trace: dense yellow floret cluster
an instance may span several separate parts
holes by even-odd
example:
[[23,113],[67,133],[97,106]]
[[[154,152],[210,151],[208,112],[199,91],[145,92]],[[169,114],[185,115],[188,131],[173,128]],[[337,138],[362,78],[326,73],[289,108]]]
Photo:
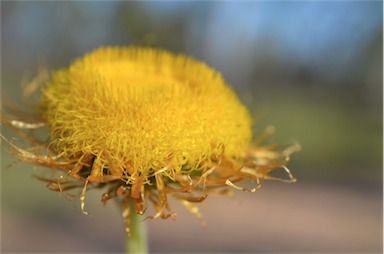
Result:
[[[84,213],[85,195],[88,186],[99,188],[106,187],[107,191],[102,196],[102,202],[116,197],[121,203],[127,231],[129,231],[129,214],[133,212],[132,207],[137,214],[144,214],[150,203],[157,213],[152,218],[160,217],[167,218],[175,214],[167,201],[170,195],[180,200],[191,211],[200,217],[198,209],[192,203],[203,201],[209,193],[219,187],[229,186],[244,191],[254,192],[260,187],[264,179],[292,182],[296,180],[285,166],[289,159],[290,154],[298,150],[298,145],[261,145],[262,141],[273,132],[270,127],[251,144],[251,123],[250,114],[220,74],[204,63],[183,55],[176,55],[160,49],[140,47],[102,47],[74,61],[69,67],[53,72],[50,78],[41,87],[42,94],[35,117],[38,121],[32,122],[1,115],[1,123],[11,128],[33,145],[27,149],[21,148],[0,134],[0,138],[10,146],[10,152],[18,158],[27,162],[51,168],[64,173],[58,178],[38,178],[47,182],[50,190],[63,191],[78,187],[82,188],[80,195],[81,207]],[[33,130],[44,126],[49,127],[49,139],[41,142]],[[288,178],[271,177],[270,172],[281,168],[287,173]],[[257,186],[249,189],[238,185],[242,180],[252,179]]]
[[202,62],[180,55],[175,55],[159,49],[128,47],[109,47],[96,50],[72,63],[68,68],[55,72],[44,92],[45,96],[41,103],[45,118],[51,128],[52,146],[66,158],[78,159],[80,153],[85,159],[93,155],[100,171],[96,176],[103,182],[102,176],[109,175],[117,176],[120,171],[127,176],[148,175],[165,168],[161,173],[172,178],[183,170],[198,169],[201,161],[206,159],[221,145],[225,145],[225,155],[234,158],[239,158],[249,144],[251,136],[250,115],[223,79],[221,75]]

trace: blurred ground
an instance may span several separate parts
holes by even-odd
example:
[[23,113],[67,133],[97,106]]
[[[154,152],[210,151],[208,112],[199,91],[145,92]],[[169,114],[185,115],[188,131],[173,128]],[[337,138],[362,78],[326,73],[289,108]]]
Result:
[[[293,156],[288,166],[298,179],[296,184],[266,182],[261,190],[253,194],[236,192],[237,199],[210,196],[200,207],[208,224],[203,227],[197,219],[183,208],[175,205],[178,215],[175,221],[148,220],[150,251],[156,253],[221,253],[225,252],[304,253],[312,252],[335,253],[382,253],[383,247],[383,50],[383,6],[381,1],[254,1],[172,2],[100,1],[1,1],[1,105],[17,105],[27,109],[33,109],[23,99],[21,86],[33,78],[41,65],[52,70],[68,65],[72,59],[102,45],[120,45],[135,44],[161,47],[174,52],[182,52],[207,62],[221,73],[254,115],[256,135],[269,125],[275,126],[277,132],[268,142],[299,141],[303,149]],[[124,244],[123,227],[119,212],[112,202],[102,209],[100,202],[100,193],[88,192],[87,207],[92,216],[84,216],[81,212],[78,200],[67,201],[65,195],[48,191],[43,183],[33,178],[32,174],[48,175],[47,170],[20,163],[7,167],[13,160],[1,145],[1,253],[113,253],[122,252]],[[16,135],[3,127],[1,133],[10,138]]]
[[[252,194],[236,191],[236,198],[211,196],[200,206],[207,224],[202,226],[199,220],[179,205],[175,204],[178,214],[175,220],[153,220],[147,221],[149,236],[149,248],[152,253],[318,253],[382,253],[382,211],[380,186],[370,187],[361,191],[362,186],[352,186],[322,185],[299,182],[295,184],[286,184],[266,182],[260,191]],[[41,190],[36,190],[27,194],[31,201],[2,209],[2,253],[103,253],[123,252],[124,241],[123,236],[123,224],[118,211],[112,202],[104,209],[98,202],[99,197],[94,195],[88,196],[88,210],[91,216],[81,214],[77,201],[77,209],[67,203],[64,197],[58,198],[56,193],[40,196]],[[32,199],[39,203],[34,205]],[[19,195],[27,195],[21,191]]]

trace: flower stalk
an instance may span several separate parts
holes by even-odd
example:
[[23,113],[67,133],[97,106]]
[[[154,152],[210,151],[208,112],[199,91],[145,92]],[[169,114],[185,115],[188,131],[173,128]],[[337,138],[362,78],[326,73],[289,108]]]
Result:
[[134,203],[132,200],[130,203],[129,216],[130,222],[130,226],[129,231],[126,232],[126,253],[131,254],[144,254],[148,253],[147,233],[145,220],[143,222],[143,217],[135,212]]

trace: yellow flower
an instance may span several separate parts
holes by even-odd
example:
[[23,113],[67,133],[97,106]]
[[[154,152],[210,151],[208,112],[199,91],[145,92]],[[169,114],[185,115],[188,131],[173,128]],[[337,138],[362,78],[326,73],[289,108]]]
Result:
[[[202,201],[213,187],[231,186],[246,191],[254,191],[259,188],[263,179],[278,179],[267,174],[274,169],[282,168],[286,170],[290,178],[285,181],[296,181],[285,166],[291,153],[298,149],[295,145],[276,152],[277,145],[263,147],[257,142],[250,146],[251,136],[251,121],[250,114],[218,72],[208,66],[204,63],[183,55],[176,55],[160,49],[133,47],[102,47],[76,60],[67,68],[54,72],[51,78],[42,89],[42,96],[38,106],[38,113],[50,130],[49,142],[44,143],[49,155],[31,153],[18,147],[7,140],[16,156],[23,160],[64,171],[67,175],[56,179],[42,179],[49,182],[51,189],[60,191],[74,187],[70,179],[79,180],[84,188],[80,196],[83,212],[86,187],[89,183],[96,183],[95,187],[109,186],[108,192],[102,195],[104,202],[113,197],[121,198],[125,213],[129,212],[128,203],[132,200],[137,213],[143,214],[149,201],[158,212],[152,217],[169,217],[173,212],[167,201],[170,194],[182,200],[184,204],[199,216],[199,212],[190,203]],[[2,122],[11,127],[40,127],[39,123],[27,123],[2,117]],[[257,186],[253,189],[238,187],[235,183],[245,179],[257,180]]]

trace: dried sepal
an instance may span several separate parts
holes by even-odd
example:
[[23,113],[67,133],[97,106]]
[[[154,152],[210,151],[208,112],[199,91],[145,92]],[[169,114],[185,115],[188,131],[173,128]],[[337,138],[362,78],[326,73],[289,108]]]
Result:
[[[0,138],[9,145],[12,154],[22,160],[66,172],[66,176],[61,175],[59,178],[51,179],[35,176],[40,180],[47,182],[50,190],[62,192],[76,188],[80,188],[80,204],[83,214],[89,214],[85,209],[86,192],[90,183],[100,183],[102,187],[107,186],[107,192],[102,194],[101,201],[105,205],[108,200],[123,197],[122,205],[123,213],[127,226],[129,224],[127,203],[133,202],[134,211],[142,216],[147,208],[147,200],[157,212],[147,219],[175,217],[175,213],[170,206],[168,200],[169,195],[181,201],[184,206],[198,217],[202,217],[196,206],[191,203],[200,203],[211,193],[229,193],[227,189],[215,190],[227,186],[246,192],[254,192],[260,188],[264,180],[275,180],[287,182],[295,182],[296,180],[285,165],[288,161],[290,154],[298,150],[299,146],[295,144],[288,147],[279,152],[275,150],[278,146],[274,145],[266,146],[259,146],[248,150],[245,154],[242,162],[224,156],[225,146],[221,145],[210,157],[200,163],[201,175],[193,175],[181,173],[174,175],[174,179],[170,179],[165,173],[170,167],[164,167],[156,171],[149,177],[145,175],[127,174],[122,175],[121,171],[105,170],[94,155],[83,154],[68,161],[62,160],[61,155],[49,155],[45,156],[34,154],[19,147],[8,140],[0,133]],[[256,186],[249,189],[235,184],[248,179],[256,181]],[[283,179],[269,175],[274,170],[284,170],[288,177]],[[47,147],[50,153],[54,152]]]
[[44,166],[55,169],[67,169],[68,167],[72,162],[60,161],[58,160],[60,159],[62,155],[61,154],[55,155],[47,154],[49,155],[41,155],[36,153],[32,153],[28,151],[17,146],[7,139],[0,133],[0,139],[4,141],[9,145],[10,149],[8,149],[9,152],[16,157],[21,160],[30,163],[41,166]]

